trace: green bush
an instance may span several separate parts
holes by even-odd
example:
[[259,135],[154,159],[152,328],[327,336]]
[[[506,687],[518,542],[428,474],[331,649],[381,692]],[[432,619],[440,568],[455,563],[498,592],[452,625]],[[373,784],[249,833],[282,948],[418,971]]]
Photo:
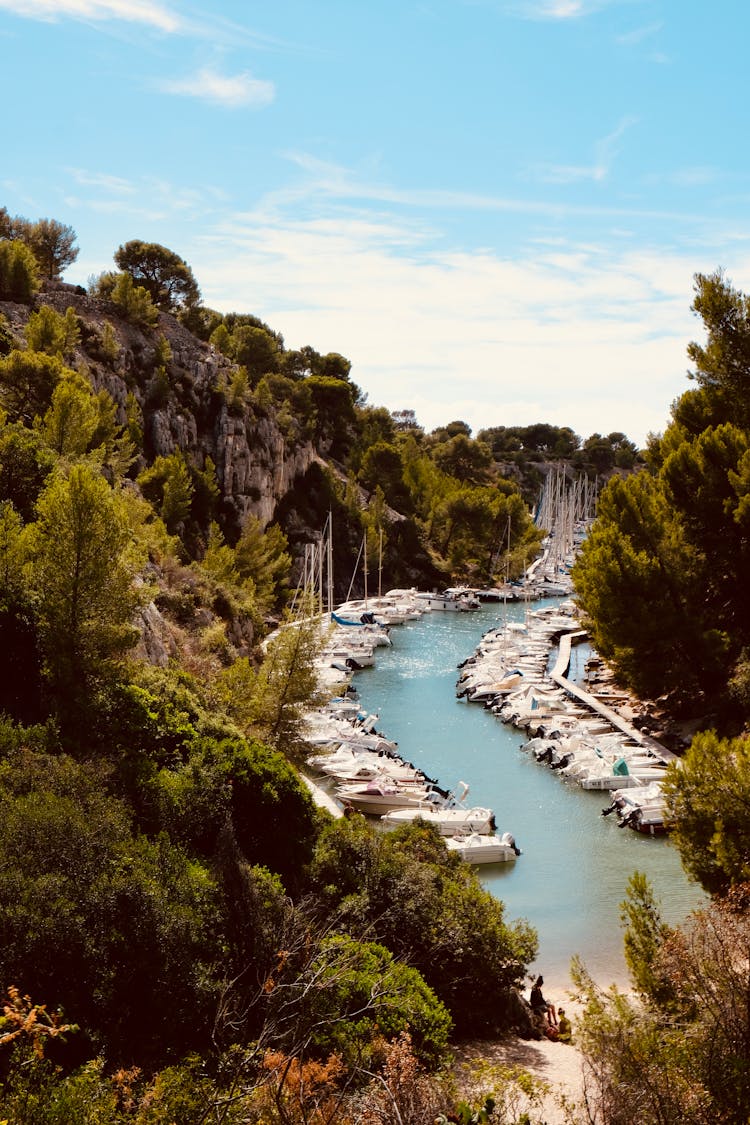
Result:
[[537,945],[536,935],[526,922],[506,923],[504,905],[483,889],[474,871],[449,852],[434,827],[418,823],[386,834],[375,832],[362,816],[329,823],[321,833],[311,869],[312,885],[329,913],[339,911],[342,927],[352,933],[374,937],[397,956],[408,957],[449,1011],[459,1032],[478,1034],[500,1030],[509,1023],[509,989],[522,982],[526,965],[535,958]]

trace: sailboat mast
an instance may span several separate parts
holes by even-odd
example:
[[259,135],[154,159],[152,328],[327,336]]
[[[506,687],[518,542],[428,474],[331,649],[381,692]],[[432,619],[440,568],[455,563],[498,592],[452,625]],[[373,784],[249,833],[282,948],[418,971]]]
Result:
[[332,536],[332,511],[329,509],[327,544],[327,593],[328,613],[332,614],[334,610],[333,575],[333,559]]
[[379,546],[378,569],[378,598],[382,597],[382,564],[383,542],[383,530],[381,526],[379,530]]

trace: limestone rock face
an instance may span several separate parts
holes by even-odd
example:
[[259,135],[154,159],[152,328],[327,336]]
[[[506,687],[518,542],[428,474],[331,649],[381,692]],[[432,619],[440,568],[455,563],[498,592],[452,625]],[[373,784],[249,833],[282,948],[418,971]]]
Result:
[[168,624],[154,603],[152,602],[137,611],[135,622],[139,632],[139,638],[133,653],[135,657],[162,668],[167,667],[171,658],[177,656],[178,647]]
[[[95,390],[106,390],[118,406],[118,422],[125,423],[128,398],[131,394],[142,411],[145,455],[139,467],[180,450],[193,467],[203,470],[209,458],[213,463],[225,513],[231,513],[238,528],[250,514],[266,525],[273,519],[277,504],[320,456],[311,441],[300,438],[300,420],[287,418],[283,433],[274,409],[233,403],[227,389],[237,368],[217,350],[198,339],[170,315],[162,313],[154,330],[137,328],[119,316],[115,305],[89,296],[77,287],[56,285],[37,296],[34,307],[0,302],[0,310],[22,347],[22,333],[30,312],[46,303],[61,313],[72,306],[83,326],[82,340],[69,364],[86,370]],[[109,323],[118,347],[117,355],[106,354],[102,336]],[[158,349],[163,337],[168,342],[171,358],[161,366]]]

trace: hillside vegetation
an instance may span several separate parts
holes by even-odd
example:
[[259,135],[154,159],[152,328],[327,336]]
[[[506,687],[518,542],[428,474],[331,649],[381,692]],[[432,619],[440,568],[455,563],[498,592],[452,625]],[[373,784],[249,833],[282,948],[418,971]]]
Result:
[[[530,471],[556,432],[526,436],[536,447],[523,452],[523,432],[474,439],[461,421],[426,435],[411,416],[367,405],[343,356],[285,349],[281,336],[250,314],[219,314],[203,307],[189,266],[166,248],[132,241],[116,251],[117,272],[102,274],[86,292],[59,279],[76,254],[74,232],[51,220],[32,223],[0,213],[0,948],[0,983],[6,994],[0,1034],[0,1116],[14,1122],[246,1122],[381,1120],[400,1081],[420,1118],[455,1106],[457,1093],[437,1079],[453,1036],[495,1034],[515,1024],[514,993],[536,952],[536,936],[525,922],[506,920],[504,908],[426,827],[378,835],[360,818],[335,822],[315,807],[298,774],[301,710],[315,699],[313,629],[282,630],[262,660],[260,642],[281,618],[298,575],[301,551],[333,511],[337,583],[345,594],[365,530],[384,586],[518,575],[536,551],[540,535],[529,514]],[[493,440],[514,473],[505,476],[493,456]]]
[[632,990],[600,990],[580,963],[574,972],[585,1009],[575,1035],[587,1065],[585,1101],[570,1121],[743,1125],[750,1114],[748,925],[750,760],[744,732],[750,698],[745,576],[750,468],[750,303],[719,274],[697,278],[695,307],[707,328],[707,342],[690,346],[696,386],[674,403],[671,426],[641,455],[622,433],[580,439],[564,426],[490,427],[475,437],[461,420],[424,434],[412,412],[368,406],[343,355],[286,349],[281,335],[252,315],[207,310],[188,264],[165,247],[133,240],[115,251],[115,266],[84,290],[60,281],[77,254],[74,231],[53,220],[29,221],[0,212],[0,986],[0,1119],[14,1125],[423,1125],[427,1122],[532,1122],[534,1083],[487,1071],[468,1093],[455,1088],[445,1069],[457,1038],[500,1035],[518,1025],[517,993],[538,941],[424,825],[378,834],[360,816],[336,821],[315,807],[298,774],[302,710],[317,699],[312,663],[319,637],[311,624],[267,634],[283,619],[304,550],[333,512],[337,592],[346,594],[364,532],[384,586],[494,581],[521,573],[540,543],[529,511],[551,462],[610,479],[574,577],[598,650],[635,689],[702,715],[704,727],[667,779],[668,805],[684,867],[711,897],[683,926],[667,926],[645,878],[634,873],[622,911]]

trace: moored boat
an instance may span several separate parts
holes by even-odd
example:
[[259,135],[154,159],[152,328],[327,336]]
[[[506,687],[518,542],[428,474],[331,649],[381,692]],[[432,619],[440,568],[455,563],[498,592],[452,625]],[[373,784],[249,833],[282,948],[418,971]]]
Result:
[[381,817],[382,822],[389,827],[395,827],[421,819],[436,826],[442,835],[450,836],[463,832],[490,835],[496,827],[494,814],[491,809],[480,807],[468,808],[456,807],[454,808],[404,808],[390,811]]
[[445,799],[433,786],[427,786],[422,783],[413,784],[377,781],[372,781],[359,784],[339,785],[334,792],[344,806],[368,815],[380,816],[392,810],[403,808],[431,808],[431,803],[439,803]]
[[464,861],[473,864],[481,864],[514,861],[521,853],[513,837],[510,833],[505,833],[500,837],[472,833],[465,836],[454,836],[446,839],[446,847],[451,851],[459,854]]
[[480,609],[480,603],[473,590],[463,587],[447,588],[440,593],[420,593],[416,595],[417,599],[424,601],[430,610],[439,610],[459,612],[473,611]]

